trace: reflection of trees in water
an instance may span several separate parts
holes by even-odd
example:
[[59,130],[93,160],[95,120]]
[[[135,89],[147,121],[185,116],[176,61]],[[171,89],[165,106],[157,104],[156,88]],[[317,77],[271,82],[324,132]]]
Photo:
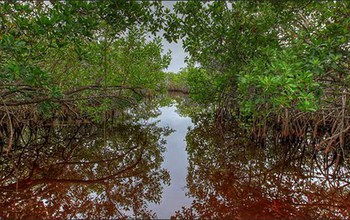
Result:
[[334,176],[333,166],[326,170],[322,164],[324,159],[321,154],[313,158],[312,147],[299,145],[283,146],[268,146],[261,148],[252,145],[250,140],[236,129],[214,125],[203,118],[196,123],[196,127],[187,134],[187,149],[189,156],[189,172],[187,177],[189,193],[195,200],[191,207],[184,208],[175,215],[180,218],[247,219],[314,219],[345,218],[350,215],[350,178],[349,167],[344,161]]
[[18,134],[10,154],[10,159],[4,156],[1,158],[0,203],[1,208],[0,217],[49,218],[99,218],[104,217],[125,218],[129,215],[136,217],[150,217],[154,214],[147,209],[147,202],[159,202],[162,189],[162,183],[169,183],[169,175],[166,170],[161,169],[162,154],[164,150],[162,136],[168,134],[168,130],[159,128],[152,124],[143,125],[133,122],[129,124],[118,124],[107,128],[107,146],[104,148],[103,127],[94,125],[86,124],[78,126],[51,126],[38,128],[34,130],[27,130]]

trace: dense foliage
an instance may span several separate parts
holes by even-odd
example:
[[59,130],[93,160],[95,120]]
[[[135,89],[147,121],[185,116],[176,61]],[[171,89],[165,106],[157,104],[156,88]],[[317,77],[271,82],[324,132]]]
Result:
[[[98,1],[70,1],[0,1],[0,161],[1,165],[0,186],[0,203],[6,212],[0,214],[7,218],[37,218],[41,216],[63,218],[99,218],[103,217],[126,218],[131,217],[150,218],[155,216],[147,207],[149,202],[160,202],[162,185],[169,183],[169,174],[161,167],[164,138],[171,131],[157,127],[148,119],[159,114],[159,107],[171,98],[149,100],[167,91],[177,93],[178,114],[190,116],[195,125],[187,134],[187,150],[190,161],[188,180],[189,194],[196,198],[191,207],[175,214],[179,218],[342,218],[349,215],[348,169],[339,165],[346,161],[350,143],[350,3],[346,1],[234,1],[178,1],[170,10],[159,1],[112,0]],[[170,53],[164,53],[161,35],[170,42],[181,40],[188,55],[187,66],[178,73],[165,73],[164,69],[170,64]],[[274,147],[256,148],[256,142],[262,145],[274,143]],[[333,183],[337,175],[342,176],[339,186]],[[327,206],[328,210],[319,209]]]
[[[350,83],[349,65],[350,39],[349,33],[350,25],[349,15],[350,11],[350,3],[343,1],[324,2],[304,1],[289,1],[285,2],[269,1],[222,1],[208,2],[190,1],[188,2],[178,2],[174,7],[175,12],[170,15],[166,36],[170,40],[183,39],[185,49],[190,55],[190,66],[185,72],[191,97],[198,102],[216,104],[217,119],[237,119],[251,127],[254,135],[264,141],[268,135],[269,129],[278,130],[281,137],[289,139],[302,137],[313,138],[328,131],[327,141],[332,140],[328,145],[344,146],[346,133],[350,130],[348,91]],[[322,141],[318,144],[323,147],[327,144]]]
[[158,22],[154,14],[161,4],[148,2],[122,1],[60,1],[58,2],[42,2],[14,3],[2,2],[0,6],[2,12],[0,18],[1,26],[0,47],[1,89],[0,87],[1,106],[22,106],[30,104],[42,114],[49,114],[55,109],[69,105],[74,102],[74,108],[78,105],[83,107],[79,109],[92,115],[96,109],[117,108],[136,101],[146,92],[155,91],[161,83],[163,79],[162,69],[169,64],[169,55],[163,56],[160,39],[146,40],[146,33],[156,31]]
[[[269,124],[274,124],[282,118],[287,119],[281,125],[285,134],[292,134],[288,131],[291,115],[301,114],[304,119],[314,118],[315,123],[319,123],[320,115],[329,115],[332,108],[338,109],[326,123],[342,123],[337,132],[348,128],[346,113],[349,82],[349,2],[339,1],[326,3],[297,1],[289,2],[222,1],[208,2],[192,1],[175,3],[174,10],[163,9],[161,2],[111,1],[81,2],[69,1],[48,3],[1,3],[1,62],[1,106],[32,106],[39,114],[50,115],[54,109],[85,113],[97,119],[101,118],[99,111],[110,109],[117,109],[134,104],[142,97],[161,91],[160,86],[165,85],[174,90],[188,91],[195,101],[216,106],[218,117],[240,118],[257,128],[263,126],[258,136],[265,138]],[[160,39],[147,40],[147,34],[156,32],[164,27],[164,37],[171,41],[183,40],[184,48],[189,54],[189,66],[179,75],[165,74],[161,71],[169,64],[169,54],[164,56]],[[306,129],[294,133],[308,133]]]

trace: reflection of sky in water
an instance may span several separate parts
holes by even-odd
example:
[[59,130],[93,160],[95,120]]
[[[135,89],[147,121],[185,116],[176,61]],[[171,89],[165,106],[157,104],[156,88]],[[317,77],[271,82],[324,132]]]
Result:
[[163,191],[161,203],[160,205],[154,204],[150,204],[149,208],[157,213],[157,218],[170,218],[176,211],[181,209],[181,207],[190,205],[192,200],[184,195],[187,190],[185,189],[186,183],[187,167],[188,165],[187,154],[185,150],[186,146],[185,138],[188,127],[193,125],[189,117],[181,117],[175,112],[176,108],[174,105],[170,107],[165,107],[161,108],[161,115],[155,120],[160,120],[158,125],[162,127],[168,126],[175,130],[170,136],[166,137],[167,142],[166,147],[166,151],[164,155],[164,161],[162,166],[170,172],[171,180],[171,186],[166,186]]

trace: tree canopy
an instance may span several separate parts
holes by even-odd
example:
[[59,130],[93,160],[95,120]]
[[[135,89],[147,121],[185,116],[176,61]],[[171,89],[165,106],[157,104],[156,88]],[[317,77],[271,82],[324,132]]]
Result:
[[[0,94],[2,98],[1,106],[21,106],[31,104],[35,105],[40,113],[49,114],[52,109],[75,102],[85,107],[80,110],[88,111],[90,106],[94,108],[115,108],[139,100],[141,94],[150,91],[154,91],[160,87],[163,77],[162,70],[169,64],[169,55],[161,55],[162,47],[159,39],[146,40],[146,33],[157,31],[159,24],[154,13],[160,4],[156,2],[116,1],[62,1],[57,2],[38,2],[16,3],[2,2],[0,6],[2,10],[1,18],[1,35],[0,39],[1,55],[1,78],[2,82]],[[113,102],[114,106],[109,105]]]
[[[349,33],[350,22],[349,18],[350,4],[344,1],[323,2],[307,1],[289,1],[285,2],[273,1],[217,1],[211,2],[189,1],[179,2],[174,6],[174,13],[169,15],[165,37],[171,40],[183,39],[185,49],[190,55],[188,68],[181,73],[186,77],[190,95],[195,101],[207,104],[214,104],[218,119],[238,120],[251,126],[254,136],[264,141],[270,129],[279,130],[281,138],[302,137],[315,136],[327,126],[332,137],[326,141],[336,142],[337,147],[344,144],[344,135],[350,128],[348,117],[349,103],[347,97],[349,93],[349,54],[350,50]],[[323,141],[320,146],[326,146]]]

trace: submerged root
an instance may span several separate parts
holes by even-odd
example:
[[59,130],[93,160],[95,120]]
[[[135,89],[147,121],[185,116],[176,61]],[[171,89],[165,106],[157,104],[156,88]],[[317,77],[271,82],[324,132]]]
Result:
[[333,166],[334,170],[333,176],[337,172],[340,162],[345,159],[345,151],[350,150],[350,116],[346,107],[347,105],[347,100],[345,95],[338,102],[338,108],[325,108],[313,113],[302,112],[294,109],[285,110],[283,113],[267,117],[265,116],[254,120],[252,127],[252,137],[259,143],[263,143],[265,144],[271,141],[287,144],[304,144],[313,148],[316,155],[323,154],[324,162],[323,167],[325,170]]

